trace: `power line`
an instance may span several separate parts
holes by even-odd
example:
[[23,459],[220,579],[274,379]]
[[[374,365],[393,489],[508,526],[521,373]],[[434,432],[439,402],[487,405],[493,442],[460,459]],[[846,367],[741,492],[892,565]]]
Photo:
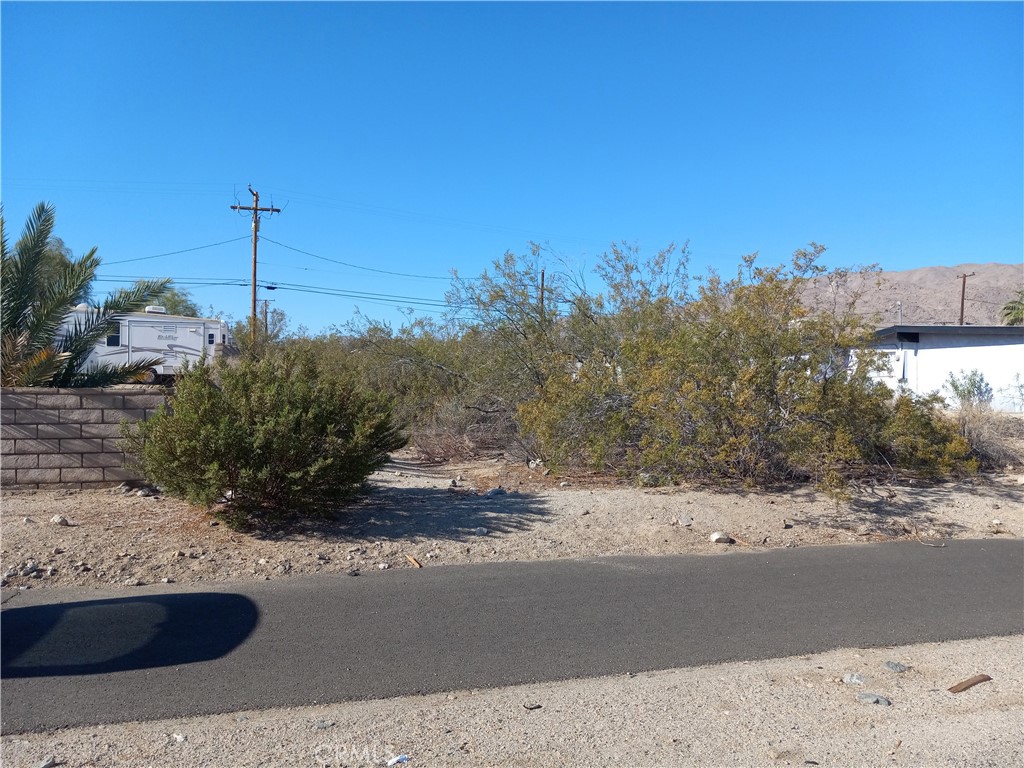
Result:
[[[350,290],[285,282],[267,281],[258,282],[258,287],[271,290],[285,290],[302,293],[342,297],[347,298],[390,301],[396,305],[414,304],[426,307],[439,308],[447,308],[454,306],[443,300],[420,297]],[[243,287],[250,283],[242,279],[228,278],[206,278],[172,277],[173,284],[182,287],[203,287],[220,286]],[[148,277],[135,275],[114,275],[101,278],[96,278],[97,282],[122,283],[126,281],[153,279]]]
[[195,251],[218,246],[247,239],[248,235],[228,240],[165,253],[150,256],[103,262],[103,265],[109,265],[126,263],[153,259]]
[[420,279],[443,280],[451,281],[452,277],[431,276],[397,272],[372,268],[354,264],[340,260],[326,257],[275,241],[269,238],[263,237],[264,241],[271,243],[295,252],[310,256],[317,259],[361,270],[382,274]]

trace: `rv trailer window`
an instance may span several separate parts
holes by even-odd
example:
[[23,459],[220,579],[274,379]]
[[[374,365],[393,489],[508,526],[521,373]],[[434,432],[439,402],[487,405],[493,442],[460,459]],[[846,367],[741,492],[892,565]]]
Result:
[[108,326],[108,334],[106,338],[106,347],[112,347],[121,346],[120,335],[120,323],[114,322]]
[[215,334],[213,333],[209,333],[208,336],[208,344],[211,345],[215,344]]

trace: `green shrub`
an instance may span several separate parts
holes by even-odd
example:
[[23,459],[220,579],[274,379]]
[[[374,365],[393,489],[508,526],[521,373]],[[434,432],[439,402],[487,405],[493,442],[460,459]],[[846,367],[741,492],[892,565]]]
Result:
[[943,417],[939,410],[943,402],[939,396],[919,397],[902,391],[896,398],[891,415],[881,435],[889,461],[897,468],[916,471],[927,476],[935,477],[952,473],[969,473],[978,470],[978,460],[971,458],[971,448],[967,439],[959,434],[954,423]]
[[389,406],[378,397],[358,391],[351,382],[326,369],[309,349],[277,352],[259,361],[248,357],[234,364],[202,362],[188,368],[179,378],[168,406],[143,423],[126,427],[127,451],[148,479],[164,488],[167,493],[210,508],[222,498],[229,500],[219,513],[232,526],[302,514],[329,515],[335,505],[351,497],[371,473],[387,462],[388,454],[406,442],[393,421]]

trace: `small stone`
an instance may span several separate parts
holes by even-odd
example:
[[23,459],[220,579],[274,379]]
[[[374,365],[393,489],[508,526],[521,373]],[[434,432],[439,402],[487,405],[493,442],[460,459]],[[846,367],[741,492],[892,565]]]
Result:
[[396,471],[393,476],[400,477],[405,476],[403,475],[405,474],[400,471]]
[[187,741],[187,736],[177,733],[173,733],[172,737],[176,742],[181,743]]
[[23,517],[23,522],[27,524],[34,524],[35,522],[32,518],[28,517]]
[[325,730],[335,725],[335,721],[319,720],[314,726],[316,730]]
[[710,535],[709,539],[712,543],[719,544],[731,544],[735,542],[729,535],[721,531],[716,531]]
[[998,526],[1002,525],[1002,521],[998,519],[993,519],[991,523],[994,526]]
[[498,487],[490,489],[484,493],[484,497],[493,497],[501,495],[504,495],[508,492],[503,488],[499,486]]
[[268,560],[265,558],[260,558],[256,561],[261,565],[265,565],[268,564]]
[[58,555],[62,554],[66,551],[65,550],[59,547],[55,547],[52,551],[53,556],[54,555]]
[[209,526],[212,527],[216,527],[220,525],[220,522],[216,520],[212,520],[214,521],[210,521]]
[[559,483],[559,487],[565,488],[566,487],[570,487],[571,483],[568,481],[563,481]]
[[782,525],[783,529],[789,529],[793,528],[793,524],[791,521],[787,520],[783,520]]
[[849,685],[863,686],[865,683],[863,676],[858,673],[845,673],[842,678],[842,682]]
[[50,521],[52,523],[56,525],[62,526],[66,526],[70,525],[68,520],[65,516],[57,514],[53,516]]
[[7,569],[4,574],[4,578],[10,578],[18,575],[18,570],[15,566]]
[[134,587],[144,586],[144,582],[138,578],[129,578],[125,580],[124,585]]
[[51,577],[56,575],[57,574],[57,570],[56,568],[51,566],[46,569],[46,576]]
[[875,704],[885,706],[889,706],[893,703],[887,698],[878,694],[863,692],[865,693],[859,693],[857,698],[860,702],[868,704]]
[[139,497],[149,497],[154,495],[152,490],[148,488],[141,488],[135,493]]
[[474,528],[474,534],[479,536],[483,536],[487,535],[488,531],[487,527],[481,527]]
[[389,568],[390,567],[388,563],[379,563],[376,567],[380,570],[385,570]]
[[909,667],[899,662],[891,661],[886,661],[883,666],[893,672],[898,673],[904,673],[908,671]]
[[552,470],[548,468],[545,468],[542,473],[543,476],[549,476],[552,472]]
[[170,584],[175,583],[173,578],[166,577],[161,580],[163,584]]
[[20,576],[28,576],[34,573],[38,570],[38,563],[30,558],[20,570]]
[[36,768],[54,768],[59,764],[55,757],[51,756],[46,758],[38,764],[37,764]]

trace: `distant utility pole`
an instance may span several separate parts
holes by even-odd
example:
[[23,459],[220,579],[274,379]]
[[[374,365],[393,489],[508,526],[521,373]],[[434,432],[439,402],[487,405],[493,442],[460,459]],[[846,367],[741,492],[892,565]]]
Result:
[[265,335],[266,333],[269,337],[269,333],[268,304],[275,300],[264,299],[261,300],[263,304],[263,308],[262,312]]
[[251,340],[255,341],[256,333],[257,311],[257,249],[260,213],[280,213],[280,209],[272,207],[259,207],[259,194],[248,184],[248,189],[253,196],[254,200],[253,206],[247,206],[233,205],[229,207],[234,210],[252,212],[252,280],[251,303],[251,313],[250,324]]
[[972,273],[957,275],[958,279],[962,279],[962,285],[960,305],[960,312],[959,325],[964,325],[965,294],[966,292],[966,281],[968,277],[975,276],[976,272],[970,272]]

